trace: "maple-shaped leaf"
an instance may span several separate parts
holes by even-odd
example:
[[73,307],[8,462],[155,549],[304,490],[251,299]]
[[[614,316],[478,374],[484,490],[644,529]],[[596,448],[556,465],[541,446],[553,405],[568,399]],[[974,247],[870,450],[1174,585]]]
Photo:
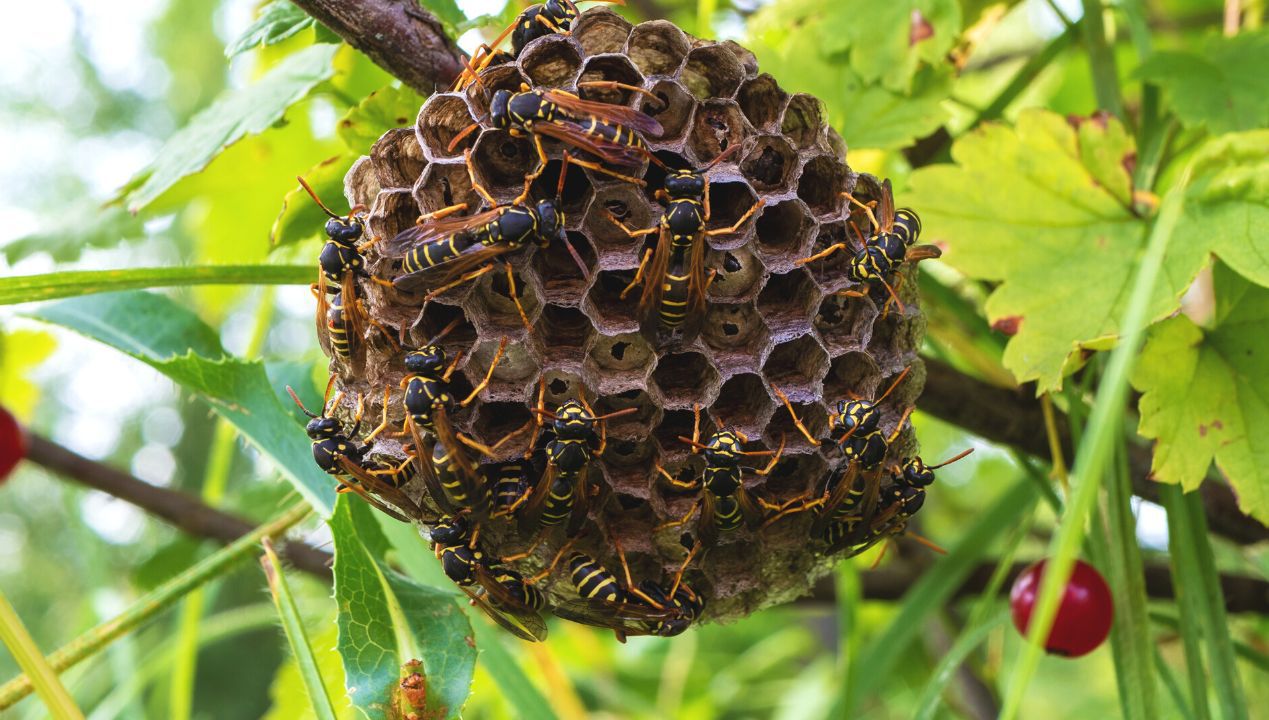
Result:
[[1263,522],[1269,522],[1269,388],[1269,290],[1250,283],[1220,263],[1212,273],[1217,297],[1215,317],[1210,328],[1201,327],[1184,315],[1168,319],[1151,329],[1131,382],[1141,392],[1139,433],[1156,441],[1152,470],[1155,480],[1178,484],[1190,491],[1203,481],[1213,460],[1236,491],[1240,509]]
[[[1135,161],[1134,142],[1114,118],[1072,122],[1049,111],[1023,111],[1014,127],[990,123],[959,139],[953,147],[954,165],[933,166],[914,172],[911,192],[898,203],[914,207],[925,222],[924,240],[946,243],[944,260],[969,276],[998,283],[985,304],[990,323],[1007,322],[1018,329],[1004,352],[1004,364],[1020,382],[1036,380],[1040,392],[1059,388],[1065,371],[1078,362],[1080,349],[1103,349],[1112,345],[1149,228],[1148,220],[1132,212],[1131,166]],[[1207,259],[1207,238],[1186,238],[1172,243],[1149,303],[1148,317],[1160,319],[1177,309],[1180,297]]]

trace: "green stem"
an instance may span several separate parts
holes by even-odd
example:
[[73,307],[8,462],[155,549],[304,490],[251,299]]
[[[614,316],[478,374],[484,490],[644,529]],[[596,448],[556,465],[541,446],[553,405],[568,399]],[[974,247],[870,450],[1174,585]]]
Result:
[[1080,24],[1067,25],[1063,32],[1052,40],[1037,54],[1032,57],[1018,70],[1005,87],[988,106],[981,111],[970,126],[974,127],[983,122],[994,120],[1002,116],[1007,107],[1024,91],[1028,88],[1041,72],[1072,44],[1079,30]]
[[1073,492],[1052,544],[1037,603],[1030,621],[1028,640],[1007,690],[1001,716],[1002,720],[1012,720],[1018,716],[1027,687],[1037,668],[1041,652],[1056,617],[1059,599],[1069,578],[1084,535],[1086,521],[1095,502],[1116,438],[1120,435],[1128,388],[1128,378],[1136,359],[1147,321],[1149,302],[1162,267],[1164,254],[1181,214],[1188,175],[1165,198],[1162,211],[1153,229],[1120,324],[1122,332],[1119,344],[1112,353],[1093,406],[1086,432],[1078,448],[1071,476]]
[[[113,619],[94,628],[48,656],[48,663],[54,672],[60,673],[99,652],[120,637],[130,632],[202,584],[225,573],[241,560],[252,555],[263,538],[276,538],[312,512],[307,504],[301,501],[271,521],[259,527],[191,567],[146,595]],[[34,688],[29,677],[23,674],[0,687],[0,710],[6,709],[32,692]]]
[[300,614],[286,580],[282,563],[268,539],[263,540],[264,552],[261,563],[294,658],[314,713],[319,720],[336,720],[336,713],[328,693]]
[[64,271],[46,274],[6,278],[0,292],[0,306],[56,299],[90,294],[149,288],[200,285],[294,285],[311,283],[317,274],[311,265],[261,265],[215,265],[142,268],[96,271]]
[[1085,47],[1088,53],[1095,93],[1099,106],[1119,118],[1127,121],[1118,78],[1118,73],[1112,47],[1107,42],[1101,0],[1082,0],[1083,16],[1080,25],[1083,29]]
[[30,678],[34,690],[48,709],[51,716],[57,719],[82,719],[83,715],[61,682],[56,671],[50,666],[5,595],[0,590],[0,637],[25,674],[24,678]]

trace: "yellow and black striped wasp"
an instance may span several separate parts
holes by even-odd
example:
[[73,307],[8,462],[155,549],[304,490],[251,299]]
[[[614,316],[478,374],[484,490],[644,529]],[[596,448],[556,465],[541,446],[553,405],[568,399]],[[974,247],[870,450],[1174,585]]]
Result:
[[[480,80],[479,73],[491,64],[500,55],[505,55],[508,61],[517,58],[525,46],[536,39],[552,34],[569,35],[572,23],[579,17],[579,11],[575,3],[570,0],[547,0],[547,2],[529,7],[518,15],[515,21],[504,30],[490,43],[479,46],[464,71],[455,82],[454,89],[459,91]],[[497,50],[506,39],[511,36],[512,49],[510,53]],[[624,4],[624,0],[603,0],[612,4]]]
[[579,594],[579,600],[558,603],[551,609],[557,616],[574,622],[613,630],[620,642],[628,636],[657,635],[666,637],[683,633],[704,609],[703,599],[686,583],[677,581],[670,592],[650,580],[635,585],[632,581],[628,564],[620,542],[613,539],[624,573],[624,583],[593,557],[579,552],[571,554],[568,561],[569,578]]
[[364,205],[353,206],[347,216],[340,216],[326,206],[304,179],[296,176],[302,187],[329,218],[325,226],[327,240],[319,255],[318,282],[311,288],[318,301],[316,319],[320,330],[322,326],[326,328],[332,354],[344,360],[351,358],[356,342],[361,336],[361,323],[363,319],[387,334],[381,325],[368,317],[357,294],[355,278],[360,277],[381,284],[389,284],[369,274],[365,268],[364,250],[376,243],[374,239],[360,244],[366,229],[364,217],[367,209]]
[[[599,163],[571,157],[569,162],[641,186],[645,184],[641,179],[604,167],[603,163],[625,168],[636,168],[645,160],[660,163],[647,146],[643,134],[655,137],[663,133],[663,128],[655,119],[630,107],[586,100],[564,90],[532,88],[523,84],[519,92],[502,89],[495,92],[490,105],[490,119],[494,128],[508,130],[513,137],[530,136],[536,150],[538,165],[526,178],[525,190],[521,197],[526,197],[531,184],[545,171],[548,159],[543,143],[543,137],[557,140],[572,148],[583,151],[599,159]],[[650,95],[659,102],[663,102],[642,88],[613,81],[591,81],[577,84],[578,88],[593,87],[609,89],[622,89]],[[481,126],[475,123],[456,135],[449,145],[451,150],[469,134]]]
[[520,638],[529,641],[541,641],[547,637],[547,627],[540,613],[545,603],[544,595],[518,573],[502,566],[489,563],[476,543],[476,537],[463,516],[445,517],[433,527],[429,534],[445,574],[469,597],[471,602],[500,626]]
[[[941,256],[941,250],[935,245],[914,246],[921,232],[921,222],[916,213],[908,208],[895,209],[891,184],[887,178],[882,184],[877,214],[873,213],[872,205],[861,202],[848,192],[841,193],[849,203],[863,211],[870,221],[872,233],[866,240],[851,218],[853,211],[846,214],[859,242],[859,248],[854,251],[848,267],[848,275],[855,282],[867,286],[882,285],[889,295],[886,307],[892,302],[897,305],[901,314],[906,310],[895,289],[887,279],[898,270],[905,261],[913,263]],[[852,250],[848,242],[833,244],[816,254],[799,260],[800,265],[825,258],[839,251]],[[859,290],[841,290],[838,295],[863,298],[868,292]]]
[[[881,417],[880,405],[902,382],[910,373],[911,367],[904,369],[891,383],[881,395],[871,400],[862,398],[852,393],[848,399],[839,400],[828,416],[829,428],[829,438],[838,445],[844,445],[856,435],[865,436],[872,434],[878,427]],[[779,387],[773,387],[774,392],[786,407],[795,426],[811,446],[819,447],[823,442],[814,437],[796,414],[788,397]]]
[[663,335],[679,331],[679,344],[689,344],[699,332],[706,305],[706,291],[715,271],[705,272],[705,255],[708,249],[704,238],[737,232],[765,202],[760,199],[730,227],[706,229],[711,216],[708,171],[741,146],[734,144],[703,168],[672,170],[666,176],[663,188],[657,191],[657,197],[667,204],[658,226],[633,231],[608,211],[608,218],[633,239],[659,232],[656,243],[644,251],[634,279],[620,294],[622,300],[637,285],[642,284],[638,315],[642,334],[657,347],[663,346]]
[[541,391],[538,405],[533,412],[540,418],[550,419],[553,436],[543,444],[546,461],[546,471],[524,503],[520,518],[521,527],[527,530],[535,526],[544,530],[568,521],[565,530],[568,537],[575,537],[580,532],[589,512],[592,488],[589,478],[590,465],[595,457],[602,455],[608,444],[604,421],[636,412],[638,408],[627,408],[603,415],[596,415],[584,399],[566,401],[551,413],[541,406]]
[[[465,203],[451,206],[421,217],[415,225],[399,233],[385,244],[385,255],[400,258],[404,272],[391,283],[399,289],[409,292],[428,290],[425,302],[453,288],[476,279],[494,270],[496,261],[532,242],[545,249],[552,240],[566,244],[585,274],[585,265],[568,242],[564,230],[565,216],[559,209],[559,195],[563,191],[567,162],[561,171],[556,199],[543,199],[534,204],[525,203],[523,197],[510,204],[500,205],[476,179],[468,150],[465,159],[472,187],[490,207],[475,215],[451,217],[467,208]],[[527,316],[520,302],[510,263],[503,262],[509,283],[509,293],[526,328],[530,328]]]

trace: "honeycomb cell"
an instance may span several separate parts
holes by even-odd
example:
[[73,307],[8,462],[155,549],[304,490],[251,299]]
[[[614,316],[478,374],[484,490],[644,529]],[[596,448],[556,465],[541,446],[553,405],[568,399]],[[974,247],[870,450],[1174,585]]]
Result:
[[717,395],[719,376],[718,370],[709,361],[707,357],[697,352],[683,352],[661,356],[653,373],[652,378],[661,392],[665,409],[690,409],[694,404],[709,405]]
[[587,356],[599,373],[626,373],[635,372],[646,378],[648,369],[652,367],[657,354],[641,334],[632,332],[615,335],[601,335]]
[[804,93],[800,93],[793,96],[786,107],[781,122],[781,133],[787,137],[802,151],[815,146],[825,125],[825,111],[822,103],[815,97]]
[[845,223],[841,221],[823,222],[819,227],[808,255],[816,255],[832,247],[839,247],[833,253],[823,258],[806,264],[817,284],[826,292],[834,292],[852,284],[847,274],[853,255],[859,246],[856,239],[850,235]]
[[777,130],[777,122],[789,96],[780,87],[772,76],[764,73],[747,82],[740,88],[737,98],[742,111],[753,127],[765,132]]
[[844,163],[832,156],[823,155],[806,162],[798,181],[798,195],[809,207],[813,213],[819,216],[839,216],[844,201],[840,194],[847,189],[850,178],[849,170]]
[[699,105],[693,118],[691,131],[688,138],[688,148],[700,164],[705,164],[717,157],[725,150],[734,145],[741,144],[749,131],[747,124],[736,101],[729,100],[709,100]]
[[626,54],[645,76],[669,75],[674,73],[682,64],[690,48],[689,40],[682,30],[669,21],[656,20],[635,25],[628,42]]
[[745,78],[751,78],[758,73],[758,62],[754,53],[733,40],[727,40],[720,43],[719,45],[733,54],[737,59],[740,62]]
[[[538,376],[540,367],[523,343],[508,342],[498,363],[495,367],[488,386],[482,393],[481,398],[484,402],[498,401],[513,402],[523,402],[525,392]],[[498,349],[501,340],[490,339],[476,343],[472,348],[463,367],[463,373],[473,387],[483,380]]]
[[[764,437],[768,443],[779,444],[781,437],[784,437],[786,450],[794,452],[807,452],[816,449],[805,438],[796,426],[787,408],[781,403],[777,408],[770,422],[766,427]],[[821,402],[810,402],[811,398],[786,391],[794,411],[813,437],[820,439],[826,437],[828,427],[827,412]]]
[[474,409],[470,430],[475,439],[494,449],[492,460],[497,461],[511,460],[523,455],[531,435],[529,428],[532,424],[532,416],[527,407],[521,402],[490,402],[477,404]]
[[381,191],[375,198],[368,217],[368,226],[372,235],[387,238],[393,237],[404,229],[413,225],[420,214],[410,190],[388,188]]
[[541,282],[543,294],[548,303],[577,306],[585,292],[596,258],[594,250],[583,233],[570,231],[566,233],[567,243],[551,242],[547,247],[535,250],[530,263]]
[[563,160],[550,160],[540,177],[536,179],[532,185],[531,197],[538,199],[552,198],[563,201],[556,206],[565,214],[565,226],[571,229],[575,229],[580,226],[582,217],[593,196],[593,191],[589,177],[583,169],[570,164],[569,169],[564,179],[564,187],[561,194],[559,186],[559,175],[563,164]]
[[[766,477],[761,489],[761,496],[769,502],[784,504],[811,493],[828,470],[828,464],[821,455],[814,453],[785,453]],[[779,437],[771,439],[778,447]]]
[[[717,179],[710,180],[710,217],[708,223],[708,228],[732,227],[758,203],[758,198],[748,184],[724,173],[717,173]],[[717,248],[737,247],[745,242],[750,234],[749,226],[750,220],[740,227],[736,233],[710,236],[710,246]]]
[[741,163],[741,169],[745,177],[749,179],[756,190],[760,192],[784,192],[789,188],[798,166],[797,152],[782,136],[760,136],[756,143],[749,149]]
[[[593,56],[588,58],[582,68],[579,84],[583,82],[613,81],[639,87],[643,86],[645,80],[627,57],[617,54]],[[579,96],[587,100],[618,105],[630,105],[637,93],[630,90],[616,88],[612,89],[604,88],[585,87],[579,89]]]
[[814,320],[814,325],[826,345],[834,355],[846,352],[862,350],[866,347],[871,336],[873,322],[877,314],[877,309],[872,303],[853,298],[835,295],[826,295],[822,300]]
[[710,305],[702,324],[701,338],[709,350],[720,372],[726,375],[747,371],[753,372],[758,370],[761,353],[770,345],[770,332],[752,303],[731,305]]
[[655,82],[649,90],[660,102],[655,102],[642,94],[637,100],[636,107],[659,122],[663,130],[658,138],[646,138],[654,147],[679,142],[689,125],[697,102],[680,83],[672,79],[664,78]]
[[796,270],[789,273],[771,276],[757,299],[758,311],[771,329],[777,342],[809,332],[812,312],[817,306],[821,295],[806,270]]
[[368,206],[373,202],[381,187],[369,156],[362,156],[355,161],[344,179],[344,195],[349,201],[349,206],[360,204]]
[[473,83],[466,89],[466,96],[470,104],[472,112],[479,118],[489,118],[489,103],[494,95],[499,90],[507,90],[513,92],[519,92],[523,85],[530,85],[529,78],[514,64],[510,63],[489,68],[481,73],[480,83]]
[[449,144],[463,131],[475,122],[462,95],[455,93],[445,93],[432,95],[424,104],[418,116],[415,131],[422,144],[424,153],[431,159],[461,157],[464,150],[471,148],[476,136],[471,134],[452,150],[448,149]]
[[835,358],[831,362],[829,371],[824,380],[824,388],[823,397],[827,403],[835,403],[841,400],[856,398],[874,398],[878,392],[881,376],[881,372],[870,356],[864,352],[852,351]]
[[571,38],[553,33],[531,43],[522,51],[519,62],[524,74],[528,76],[531,85],[538,87],[565,88],[573,85],[581,65],[581,58],[578,49]]
[[637,267],[646,237],[631,237],[608,218],[610,213],[631,230],[655,227],[659,221],[661,210],[652,205],[643,194],[621,185],[613,185],[600,188],[596,191],[586,211],[582,225],[583,231],[595,244],[602,269]]
[[468,320],[460,307],[437,302],[432,302],[425,305],[409,328],[408,340],[410,347],[419,348],[435,343],[448,351],[453,348],[461,348],[464,352],[476,342],[477,334],[474,325]]
[[[669,463],[680,464],[688,461],[688,456],[695,454],[695,450],[681,438],[692,439],[696,415],[691,408],[687,409],[666,410],[652,433],[661,449],[661,457]],[[709,424],[709,418],[702,412],[699,434],[702,442],[712,433],[713,429]]]
[[544,409],[552,412],[566,402],[572,400],[579,400],[585,397],[589,403],[591,398],[586,383],[580,375],[565,367],[551,367],[547,366],[541,375],[538,389],[534,387],[531,402],[532,407],[537,407],[539,388],[542,393],[541,401]]
[[423,212],[430,213],[461,203],[466,203],[468,207],[464,214],[475,214],[483,203],[482,198],[472,189],[467,169],[464,163],[460,161],[437,162],[431,163],[415,185],[413,193],[417,205]]
[[746,74],[740,60],[725,47],[715,45],[696,48],[688,54],[685,66],[679,77],[691,94],[703,101],[719,98],[728,98],[735,94]]
[[477,171],[477,178],[487,190],[501,201],[508,200],[522,193],[526,176],[537,166],[537,156],[528,138],[515,138],[506,130],[486,130],[482,131],[472,151],[472,159]]
[[593,326],[588,318],[577,308],[546,304],[543,309],[539,322],[536,347],[537,353],[548,362],[564,362],[581,363],[587,348],[595,334]]
[[822,381],[829,368],[829,356],[810,333],[774,346],[763,367],[763,376],[773,385],[791,396],[818,396],[822,394]]
[[761,377],[754,373],[743,373],[731,377],[722,385],[717,399],[708,410],[718,428],[737,430],[751,437],[760,437],[763,429],[770,421],[775,410],[776,404]]
[[592,56],[610,53],[619,53],[623,48],[632,31],[632,25],[618,14],[606,8],[594,8],[582,15],[572,29],[573,34],[581,46],[584,55]]
[[764,266],[746,247],[724,250],[712,250],[706,259],[707,267],[717,272],[709,287],[708,296],[711,301],[721,303],[738,303],[747,302],[757,295],[764,277]]
[[604,415],[634,408],[636,412],[605,421],[609,436],[635,438],[648,436],[654,423],[658,422],[661,413],[658,405],[645,389],[633,389],[619,393],[601,396],[593,406],[597,414]]
[[638,321],[635,314],[636,304],[633,298],[627,300],[620,297],[621,292],[628,286],[634,275],[633,269],[625,271],[600,271],[582,303],[582,309],[592,320],[599,331],[606,336],[638,331]]
[[[524,333],[525,325],[512,297],[512,285],[503,267],[495,266],[494,270],[485,274],[472,282],[464,283],[464,286],[472,286],[472,291],[463,306],[468,317],[473,321],[482,337],[491,334],[517,336]],[[540,313],[543,305],[540,290],[532,280],[532,276],[522,270],[513,269],[514,287],[520,304],[531,326]]]
[[379,183],[383,188],[410,188],[422,172],[427,162],[424,157],[417,138],[412,128],[394,128],[385,133],[371,148],[371,156]]
[[805,249],[808,242],[809,234],[815,223],[806,205],[798,200],[792,199],[762,207],[755,225],[758,253],[769,266],[781,272],[787,272],[794,269],[796,260],[806,255]]
[[[873,325],[871,338],[867,347],[883,371],[891,372],[904,367],[913,353],[910,348],[917,347],[902,344],[923,337],[925,329],[925,318],[919,315],[899,316],[896,310],[887,316],[879,317]],[[902,347],[908,351],[902,354],[895,351]]]
[[645,499],[649,495],[647,468],[658,462],[659,452],[655,442],[646,436],[634,438],[622,437],[611,438],[602,457],[602,471],[608,483],[618,492]]

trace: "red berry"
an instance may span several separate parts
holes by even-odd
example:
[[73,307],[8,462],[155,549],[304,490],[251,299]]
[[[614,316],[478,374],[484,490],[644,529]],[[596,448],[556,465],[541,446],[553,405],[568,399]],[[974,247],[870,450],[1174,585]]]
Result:
[[15,419],[6,409],[0,406],[0,481],[6,479],[16,465],[26,456],[27,448],[24,432]]
[[[1060,600],[1057,615],[1045,644],[1046,652],[1067,657],[1080,657],[1092,651],[1104,642],[1108,636],[1113,619],[1113,604],[1109,588],[1102,576],[1096,569],[1084,562],[1076,560],[1071,577]],[[1038,595],[1046,561],[1042,560],[1026,569],[1014,582],[1010,596],[1013,624],[1025,636]]]

